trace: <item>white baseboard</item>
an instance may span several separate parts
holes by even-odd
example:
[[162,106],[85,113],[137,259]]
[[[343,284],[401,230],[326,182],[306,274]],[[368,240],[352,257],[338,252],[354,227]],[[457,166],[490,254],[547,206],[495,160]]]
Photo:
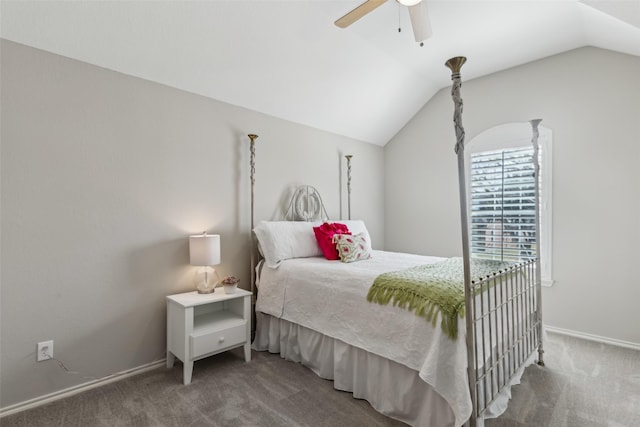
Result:
[[158,368],[162,366],[166,366],[166,359],[162,359],[157,361],[124,371],[104,377],[100,379],[94,380],[68,388],[12,405],[0,409],[0,418],[26,410],[47,404],[54,401],[58,400],[102,386],[111,383],[139,374]]
[[574,337],[583,339],[591,341],[599,342],[620,347],[628,348],[640,351],[640,343],[635,343],[591,334],[545,325],[546,331]]

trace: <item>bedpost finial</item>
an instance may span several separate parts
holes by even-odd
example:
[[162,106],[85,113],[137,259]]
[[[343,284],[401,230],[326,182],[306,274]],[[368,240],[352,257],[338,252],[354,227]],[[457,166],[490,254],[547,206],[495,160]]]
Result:
[[467,58],[463,56],[459,56],[457,57],[453,57],[446,61],[445,66],[447,66],[452,72],[452,79],[457,76],[459,76],[462,65],[466,62]]

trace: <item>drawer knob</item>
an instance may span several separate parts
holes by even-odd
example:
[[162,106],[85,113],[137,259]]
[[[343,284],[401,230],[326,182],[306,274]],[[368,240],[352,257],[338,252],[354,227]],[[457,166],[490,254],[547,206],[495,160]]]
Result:
[[219,343],[223,343],[225,339],[223,336],[221,336],[218,341]]

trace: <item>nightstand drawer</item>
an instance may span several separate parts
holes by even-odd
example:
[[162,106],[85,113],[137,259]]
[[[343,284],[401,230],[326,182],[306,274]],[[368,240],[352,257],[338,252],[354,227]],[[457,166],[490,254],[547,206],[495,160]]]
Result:
[[245,342],[247,338],[246,323],[226,329],[203,334],[190,336],[191,354],[194,359],[205,354],[215,352],[232,346],[236,346]]

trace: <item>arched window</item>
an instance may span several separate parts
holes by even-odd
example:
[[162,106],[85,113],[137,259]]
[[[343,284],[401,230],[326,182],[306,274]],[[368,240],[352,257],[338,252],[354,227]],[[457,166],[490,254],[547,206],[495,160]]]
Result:
[[472,257],[512,261],[536,257],[536,239],[540,238],[541,249],[540,260],[543,285],[550,286],[552,282],[551,266],[552,234],[552,191],[551,178],[552,168],[551,153],[552,131],[539,125],[540,199],[540,230],[536,230],[534,196],[535,185],[533,160],[532,129],[530,123],[510,123],[486,130],[471,140],[466,147],[467,183]]

